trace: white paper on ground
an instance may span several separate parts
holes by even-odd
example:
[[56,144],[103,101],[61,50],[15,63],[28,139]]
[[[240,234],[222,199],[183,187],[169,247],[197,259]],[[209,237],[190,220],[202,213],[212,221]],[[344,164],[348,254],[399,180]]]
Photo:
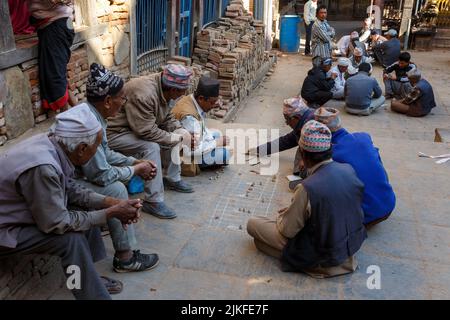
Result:
[[289,180],[287,181],[291,181],[289,182],[295,181],[302,180],[302,178],[298,176],[294,175],[289,175],[285,177]]

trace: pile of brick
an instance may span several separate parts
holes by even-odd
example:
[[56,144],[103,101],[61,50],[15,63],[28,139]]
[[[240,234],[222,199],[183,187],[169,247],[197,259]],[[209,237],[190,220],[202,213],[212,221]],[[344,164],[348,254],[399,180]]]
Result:
[[214,24],[200,31],[197,35],[196,42],[196,46],[194,50],[193,62],[203,66],[215,78],[219,79],[221,84],[220,94],[223,100],[223,105],[220,110],[217,110],[213,113],[218,117],[224,117],[231,106],[239,102],[248,95],[257,76],[257,72],[262,65],[269,59],[269,53],[265,51],[265,47],[264,32],[265,26],[263,22],[253,19],[252,15],[245,10],[242,0],[232,0],[226,10],[225,17],[221,18]]

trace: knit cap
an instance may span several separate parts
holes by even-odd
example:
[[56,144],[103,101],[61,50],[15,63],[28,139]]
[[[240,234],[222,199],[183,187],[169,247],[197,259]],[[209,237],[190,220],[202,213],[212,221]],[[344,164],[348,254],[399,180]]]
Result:
[[86,93],[88,100],[96,102],[104,100],[108,95],[114,95],[118,93],[123,87],[124,83],[123,79],[105,68],[104,66],[96,63],[93,63],[90,68],[90,74],[87,82],[86,89]]
[[315,111],[315,120],[326,125],[330,130],[331,132],[335,132],[341,128],[341,120],[339,114],[340,113],[337,109],[321,107]]
[[300,138],[299,143],[300,148],[304,150],[304,151],[317,153],[320,152],[325,152],[331,148],[331,140],[332,136],[331,132],[328,127],[323,124],[315,120],[311,120],[306,123],[302,129]]
[[287,99],[284,100],[283,109],[283,115],[290,118],[290,117],[297,116],[302,116],[306,113],[305,112],[309,110],[309,108],[305,102],[301,97],[295,97]]
[[169,87],[184,90],[189,88],[190,84],[190,79],[192,75],[192,71],[187,67],[183,66],[179,64],[168,64],[164,69],[162,79],[163,84]]

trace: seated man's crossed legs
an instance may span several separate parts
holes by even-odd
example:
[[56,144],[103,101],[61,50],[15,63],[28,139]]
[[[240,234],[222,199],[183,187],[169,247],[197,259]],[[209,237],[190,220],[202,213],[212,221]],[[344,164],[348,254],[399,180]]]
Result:
[[[176,218],[176,213],[164,203],[164,184],[168,188],[172,190],[185,193],[189,193],[193,192],[193,188],[181,179],[181,168],[178,159],[173,159],[179,163],[172,162],[172,151],[175,148],[166,147],[162,147],[157,143],[140,139],[133,133],[126,133],[111,137],[108,141],[110,148],[127,156],[132,156],[141,159],[153,161],[156,164],[157,170],[156,176],[151,180],[145,182],[143,210],[148,213],[162,219],[171,219]],[[178,153],[175,150],[174,154]]]

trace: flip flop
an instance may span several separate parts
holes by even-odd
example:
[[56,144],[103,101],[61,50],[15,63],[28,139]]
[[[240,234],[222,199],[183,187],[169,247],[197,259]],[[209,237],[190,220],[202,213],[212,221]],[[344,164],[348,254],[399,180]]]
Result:
[[123,284],[121,281],[110,278],[105,276],[101,276],[101,280],[102,279],[104,283],[106,288],[110,294],[118,294],[122,292],[123,288]]

